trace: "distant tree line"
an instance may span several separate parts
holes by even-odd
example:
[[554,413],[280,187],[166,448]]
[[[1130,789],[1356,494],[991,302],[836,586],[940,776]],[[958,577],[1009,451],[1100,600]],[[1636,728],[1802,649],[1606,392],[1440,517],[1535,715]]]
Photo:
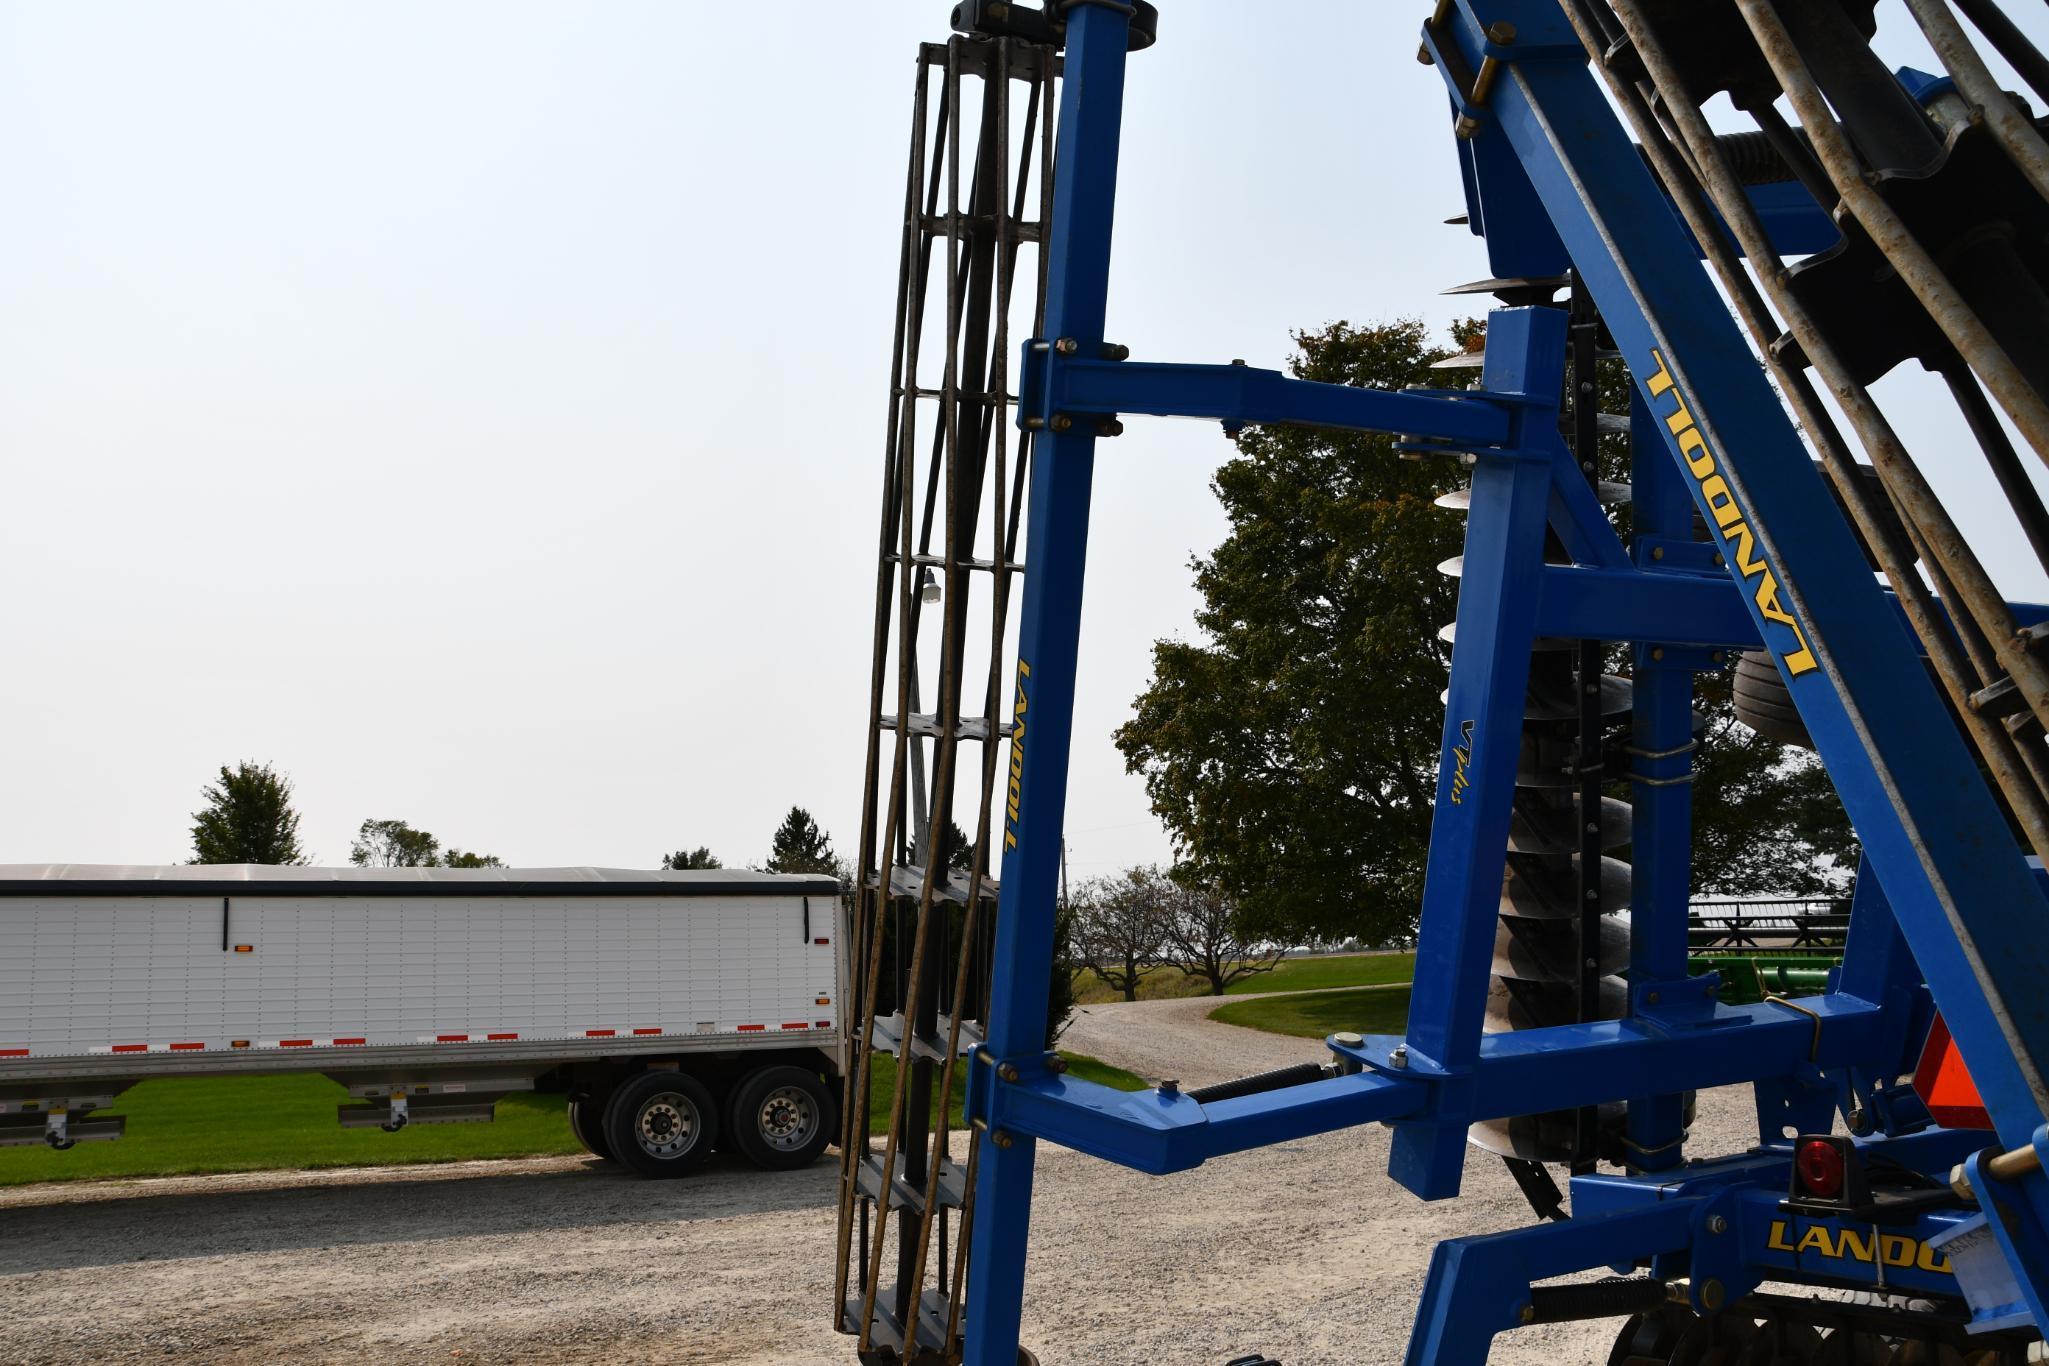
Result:
[[1148,865],[1083,883],[1068,907],[1074,960],[1126,1000],[1136,1000],[1140,982],[1155,969],[1170,966],[1206,983],[1210,994],[1221,995],[1234,982],[1273,969],[1282,952],[1278,945],[1252,942],[1241,932],[1233,898],[1185,864],[1166,870]]
[[[202,808],[192,814],[192,863],[300,866],[312,861],[299,840],[300,816],[294,807],[292,780],[269,763],[245,762],[220,768],[217,779],[202,788]],[[403,820],[371,818],[360,823],[348,860],[357,867],[424,868],[481,868],[506,866],[501,857],[444,844],[438,837]],[[826,874],[850,886],[852,872],[835,851],[830,837],[806,809],[793,806],[773,833],[763,872]],[[707,846],[684,847],[660,857],[658,867],[671,870],[716,869],[725,865]]]

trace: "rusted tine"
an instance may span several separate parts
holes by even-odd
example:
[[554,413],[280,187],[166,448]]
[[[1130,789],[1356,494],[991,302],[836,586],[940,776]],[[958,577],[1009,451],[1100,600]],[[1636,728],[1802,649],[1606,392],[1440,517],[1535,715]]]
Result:
[[[986,874],[998,759],[1003,749],[992,740],[983,747],[977,826],[962,933],[963,945],[955,975],[947,1040],[937,1102],[938,1125],[929,1166],[927,1191],[936,1190],[949,1153],[948,1116],[958,1063],[960,1036],[966,1013],[965,1002],[976,958],[967,948],[978,928],[982,899],[979,889]],[[997,214],[997,269],[990,384],[991,392],[1004,392],[1009,346],[1009,315],[1016,261],[1012,227],[1021,210],[1025,183],[1029,180],[1038,85],[1033,83],[1027,117],[1015,208]],[[995,197],[1000,204],[1009,200],[1009,161],[1011,142],[1009,107],[1010,42],[999,39],[996,53],[995,172],[999,177]],[[1002,648],[1010,577],[1006,571],[998,576],[992,609],[992,647],[989,656],[984,715],[997,716],[1004,674]],[[995,509],[992,524],[999,536],[1005,521],[1005,481],[1008,474],[1008,434],[999,409],[997,420],[982,431],[985,447],[993,444]],[[915,1262],[915,1285],[922,1289],[939,1202],[928,1199],[921,1215]],[[963,1228],[972,1217],[972,1189],[960,1212]],[[944,1280],[944,1252],[941,1248],[941,1276]]]
[[[946,78],[949,107],[945,136],[947,191],[946,350],[940,420],[944,432],[945,490],[947,511],[946,584],[949,592],[957,584],[959,549],[954,542],[960,489],[958,411],[960,337],[965,279],[962,272],[960,52],[965,40],[956,35],[947,44]],[[958,741],[959,686],[954,667],[958,617],[951,611],[942,614],[941,674],[937,702],[942,730],[935,743],[932,801],[935,812],[948,806]],[[945,854],[928,821],[921,853],[927,866],[918,904],[909,971],[902,985],[899,1006],[904,1013],[906,1044],[912,1036],[922,993],[937,888]],[[874,1198],[877,1233],[868,1252],[868,1283],[863,1298],[861,1348],[871,1346],[875,1300],[878,1295],[893,1181],[879,1183]],[[907,1046],[896,1068],[882,1158],[883,1172],[894,1172],[898,1150],[906,1135],[906,1103],[917,1066]],[[914,1280],[907,1286],[901,1273],[895,1289],[897,1318],[905,1325],[907,1347],[915,1336],[921,1286]],[[904,567],[908,583],[910,572],[907,526]],[[895,842],[885,841],[886,856],[894,858]],[[896,731],[901,744],[908,727]],[[913,610],[907,593],[904,611]],[[909,1230],[899,1229],[900,1241]]]
[[1908,8],[1962,94],[1981,115],[2014,164],[2044,198],[2049,200],[2049,144],[2000,86],[1943,0],[1905,0]]
[[[862,1025],[862,1046],[848,1080],[842,1108],[841,1182],[837,1231],[838,1263],[835,1274],[835,1319],[843,1317],[855,1210],[860,1198],[854,1182],[861,1150],[865,1149],[867,1071],[873,1027],[880,935],[866,933],[873,906],[867,891],[878,792],[881,739],[879,723],[887,660],[886,643],[894,606],[890,552],[905,514],[899,505],[903,490],[901,430],[905,404],[892,396],[887,419],[875,624],[871,646],[870,704],[861,833],[854,898],[855,953],[862,954],[871,938],[876,949],[866,966],[856,960],[858,1009]],[[927,69],[921,60],[914,89],[912,139],[905,193],[906,224],[901,248],[898,293],[892,345],[892,391],[903,387],[914,274],[923,253],[914,225],[923,176],[927,112]]]
[[[2039,853],[2049,848],[2049,804],[2021,766],[2009,734],[1969,710],[1969,667],[1919,575],[1892,551],[1865,486],[1835,426],[1804,373],[1778,359],[1770,344],[1780,331],[1759,290],[1730,245],[1720,222],[1728,222],[1817,370],[1845,402],[1897,507],[1900,501],[1892,478],[1905,453],[1895,441],[1874,443],[1864,420],[1878,420],[1877,436],[1891,435],[1861,387],[1850,381],[1838,358],[1771,266],[1778,260],[1761,225],[1698,108],[1685,99],[1664,101],[1691,153],[1698,180],[1682,173],[1676,152],[1639,91],[1599,59],[1602,51],[1582,5],[1576,3],[1566,11],[1611,86],[1658,173],[1732,298],[1809,438],[1824,455],[1824,463],[1870,553],[1887,575],[1967,728]],[[1612,0],[1613,8],[1655,86],[1676,91],[1685,89],[1633,0]],[[1723,217],[1719,221],[1702,198],[1703,192]],[[1919,477],[1909,460],[1906,473]]]
[[[2031,385],[1937,263],[1864,176],[1861,162],[1836,122],[1783,22],[1769,0],[1734,0],[1841,197],[1841,202],[1854,216],[1958,352],[1984,379],[1993,396],[2039,456],[2049,463],[2049,403]],[[2038,677],[2029,698],[2040,708],[2049,702],[2049,679]]]

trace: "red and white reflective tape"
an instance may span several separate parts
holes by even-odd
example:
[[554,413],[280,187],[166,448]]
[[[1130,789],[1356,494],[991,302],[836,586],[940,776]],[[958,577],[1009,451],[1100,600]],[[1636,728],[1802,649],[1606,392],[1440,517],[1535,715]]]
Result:
[[[609,1039],[625,1037],[657,1039],[672,1032],[661,1026],[591,1027],[562,1035],[530,1034],[510,1030],[449,1032],[415,1036],[420,1044],[457,1044],[528,1041],[568,1038]],[[162,1043],[119,1043],[87,1048],[86,1052],[94,1055],[229,1051],[229,1045],[202,1041],[180,1040]],[[368,1036],[350,1036],[281,1038],[244,1043],[237,1041],[233,1051],[369,1046]],[[721,1026],[700,1025],[695,1034],[736,1032],[755,1033],[832,1030],[835,1026],[832,1020],[807,1021],[753,1022]],[[29,1046],[0,1045],[0,1059],[34,1056]]]

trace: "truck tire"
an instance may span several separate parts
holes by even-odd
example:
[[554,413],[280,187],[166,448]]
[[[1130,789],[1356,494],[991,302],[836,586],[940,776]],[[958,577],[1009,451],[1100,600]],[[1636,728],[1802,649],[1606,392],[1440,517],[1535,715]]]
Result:
[[573,1134],[581,1145],[593,1156],[606,1161],[616,1161],[602,1122],[611,1093],[606,1089],[571,1095],[567,1103],[568,1122]]
[[726,1118],[727,1147],[764,1170],[789,1170],[809,1165],[823,1152],[835,1133],[836,1109],[830,1092],[818,1075],[795,1065],[766,1066],[742,1077],[733,1090]]
[[604,1132],[614,1158],[643,1176],[664,1179],[683,1175],[702,1164],[717,1138],[717,1116],[709,1090],[695,1078],[677,1071],[649,1071],[624,1081],[615,1091],[605,1111]]

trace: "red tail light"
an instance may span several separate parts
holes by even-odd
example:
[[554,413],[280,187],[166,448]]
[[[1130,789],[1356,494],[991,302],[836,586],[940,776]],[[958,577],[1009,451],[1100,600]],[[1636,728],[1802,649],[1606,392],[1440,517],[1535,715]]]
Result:
[[1820,1199],[1834,1199],[1842,1192],[1845,1178],[1845,1162],[1841,1149],[1833,1142],[1819,1137],[1801,1141],[1795,1156],[1795,1167],[1799,1182],[1807,1194]]

